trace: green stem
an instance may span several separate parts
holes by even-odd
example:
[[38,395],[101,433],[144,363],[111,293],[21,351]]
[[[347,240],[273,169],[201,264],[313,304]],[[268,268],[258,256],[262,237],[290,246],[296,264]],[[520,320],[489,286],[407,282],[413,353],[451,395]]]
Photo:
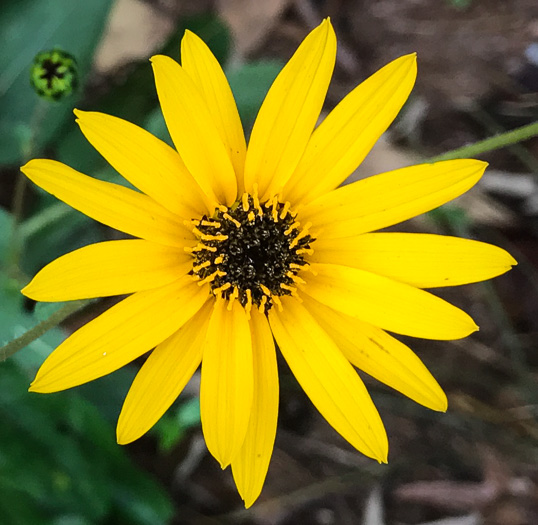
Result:
[[[531,153],[527,147],[520,143],[507,145],[507,149],[525,165],[530,171],[538,174],[538,159]],[[471,115],[479,123],[483,126],[490,136],[496,134],[506,133],[506,131],[489,113],[478,107]]]
[[433,162],[464,158],[473,158],[479,156],[484,153],[512,145],[529,139],[538,135],[538,121],[531,124],[503,133],[473,144],[456,149],[428,160],[428,162]]
[[10,252],[7,258],[7,263],[9,268],[13,268],[18,267],[18,264],[22,250],[22,244],[19,238],[19,228],[23,213],[25,190],[26,192],[27,179],[22,172],[19,172],[16,179],[12,208],[13,212],[12,217],[12,221],[9,250]]
[[[7,258],[8,266],[12,268],[17,267],[19,262],[23,247],[19,235],[19,227],[23,217],[25,192],[27,184],[27,177],[21,172],[19,172],[16,179],[12,209],[13,221],[12,221],[10,245],[10,252]],[[39,99],[36,104],[30,122],[30,135],[21,147],[22,156],[23,162],[27,162],[31,157],[33,153],[36,136],[40,125],[47,111],[48,106],[43,100]]]
[[72,214],[73,214],[73,209],[61,202],[51,205],[38,214],[21,223],[20,227],[19,236],[24,243],[28,238],[49,226],[56,223]]
[[89,302],[85,300],[79,300],[68,303],[55,312],[49,317],[32,328],[19,337],[11,341],[4,346],[0,348],[0,362],[5,360],[29,344],[43,335],[48,331],[58,325],[67,318],[73,314],[83,309]]

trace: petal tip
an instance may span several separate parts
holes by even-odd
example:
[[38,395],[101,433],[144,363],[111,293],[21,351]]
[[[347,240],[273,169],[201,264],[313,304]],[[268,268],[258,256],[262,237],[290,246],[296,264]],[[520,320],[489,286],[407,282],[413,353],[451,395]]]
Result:
[[456,340],[463,339],[469,336],[474,333],[479,331],[479,327],[470,316],[467,315],[465,321],[460,326],[460,332],[456,335],[459,337],[455,337],[445,340]]
[[55,302],[61,302],[64,300],[59,296],[54,297],[54,294],[52,295],[43,288],[43,280],[39,278],[39,273],[25,287],[20,290],[20,293],[26,297],[34,301],[46,303]]
[[379,464],[388,464],[388,447],[387,450],[381,455],[377,458],[376,458]]
[[481,176],[489,165],[489,163],[481,160],[475,159],[460,159],[460,162],[465,162],[471,167],[475,169],[477,173]]
[[91,118],[92,114],[94,116],[98,114],[97,112],[78,110],[80,109],[74,109],[73,112],[76,117],[75,122],[80,126],[78,127],[82,128],[82,126],[87,125],[90,121],[91,123]]
[[34,379],[34,380],[30,385],[28,389],[28,392],[39,393],[50,393],[51,391],[47,389],[40,386],[41,381],[37,380],[39,379]]
[[24,165],[19,168],[27,177],[31,178],[30,172],[36,170],[42,169],[53,164],[62,164],[56,161],[49,159],[34,158],[30,160]]
[[447,411],[448,407],[448,401],[446,395],[443,390],[439,394],[438,398],[436,399],[436,403],[431,405],[430,408],[431,409],[435,411],[444,413]]
[[192,39],[193,37],[197,37],[198,35],[192,31],[188,29],[186,29],[183,36],[183,40],[187,38],[188,39]]
[[20,290],[20,293],[29,299],[33,300],[33,301],[46,303],[47,302],[56,302],[56,300],[45,296],[41,296],[39,292],[39,288],[35,286],[32,280],[30,283]]
[[33,381],[31,383],[28,390],[29,392],[42,393],[44,394],[49,393],[53,393],[66,389],[64,388],[55,386],[55,383],[47,379],[47,375],[50,370],[44,370],[44,365],[42,365]]
[[257,495],[253,497],[252,496],[248,497],[243,497],[242,495],[242,498],[244,502],[245,509],[249,509],[256,501],[258,497],[258,495]]
[[196,37],[195,33],[194,33],[188,29],[186,29],[181,40],[180,47],[181,60],[181,64],[184,65],[184,58],[183,56],[186,50],[186,47],[192,44],[194,39],[194,37]]
[[326,39],[330,34],[335,34],[334,31],[333,25],[332,25],[330,17],[326,17],[316,29],[319,29],[321,33],[322,31],[324,34]]
[[162,63],[168,58],[162,55],[154,55],[148,59],[154,65],[159,64],[157,63]]
[[20,167],[20,171],[27,175],[28,168],[29,169],[31,169],[31,165],[34,161],[36,159],[33,159],[29,161],[24,165]]
[[131,437],[125,430],[118,427],[116,431],[116,438],[117,444],[122,445],[126,445],[132,443],[136,438]]
[[383,428],[383,435],[378,435],[375,443],[371,443],[371,457],[376,460],[381,464],[382,463],[386,464],[388,461],[389,446],[388,439],[384,427]]
[[177,67],[177,68],[182,69],[181,65],[176,61],[172,58],[164,55],[155,55],[150,58],[155,77],[157,74],[164,75],[169,75],[170,71]]
[[405,55],[402,55],[398,60],[404,61],[415,62],[417,61],[417,52],[413,52]]
[[455,330],[454,333],[444,338],[438,340],[448,340],[446,341],[455,340],[460,340],[465,338],[480,330],[479,326],[471,319],[463,323],[459,324],[459,330]]

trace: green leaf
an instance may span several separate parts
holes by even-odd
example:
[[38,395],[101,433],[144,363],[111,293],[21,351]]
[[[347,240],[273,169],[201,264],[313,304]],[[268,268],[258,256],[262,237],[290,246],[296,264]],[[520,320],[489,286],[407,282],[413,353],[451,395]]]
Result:
[[471,226],[472,226],[472,222],[466,210],[457,205],[451,204],[446,204],[427,213],[426,217],[430,219],[433,223],[450,233],[466,237]]
[[2,523],[7,523],[11,525],[49,525],[49,521],[42,514],[36,505],[29,504],[27,496],[21,491],[7,483],[6,480],[0,477],[0,493],[3,495],[0,499],[0,519]]
[[0,522],[18,525],[83,525],[89,523],[107,523],[141,525],[166,524],[171,517],[172,507],[168,496],[149,476],[134,466],[122,448],[114,442],[114,429],[102,417],[94,406],[74,391],[43,395],[26,392],[29,377],[13,360],[0,365],[0,491]]
[[200,401],[198,397],[194,397],[182,403],[178,409],[177,418],[178,423],[186,430],[199,425],[201,421],[200,416]]
[[34,308],[34,315],[37,321],[41,322],[45,320],[60,309],[65,303],[61,302],[37,302]]
[[[19,292],[23,285],[17,279],[6,274],[5,267],[9,235],[0,235],[0,347],[18,337],[38,323],[40,319],[25,310],[25,297]],[[50,353],[66,337],[61,329],[55,328],[46,333],[43,337],[33,342],[14,356],[15,359],[22,363],[27,370],[34,372],[37,368]],[[12,219],[9,213],[0,208],[0,231],[9,232],[11,228]],[[3,357],[0,353],[0,368],[2,365]]]
[[160,107],[156,107],[153,111],[149,113],[145,121],[144,128],[155,136],[162,140],[172,147],[174,147],[173,143],[171,139]]
[[136,374],[136,368],[133,366],[125,366],[113,373],[86,384],[80,386],[76,391],[94,406],[98,408],[99,412],[104,419],[112,425],[114,425],[118,419],[121,407]]
[[195,397],[184,401],[180,398],[179,404],[172,407],[158,422],[152,429],[152,433],[156,435],[159,443],[159,450],[164,453],[168,452],[179,443],[183,439],[185,432],[192,428],[200,425],[200,405],[199,398]]
[[[24,311],[24,298],[18,289],[14,291],[5,287],[0,287],[0,326],[0,347],[19,337],[39,323],[31,313]],[[64,332],[59,328],[53,328],[43,335],[15,354],[10,358],[17,361],[30,373],[34,373],[46,358],[65,338]],[[4,357],[0,354],[0,369],[3,365]]]
[[81,88],[90,71],[92,58],[112,2],[108,0],[88,0],[80,3],[69,0],[3,0],[0,21],[0,32],[3,36],[0,58],[0,137],[0,164],[13,164],[21,162],[28,138],[32,131],[32,116],[38,103],[44,103],[43,119],[34,137],[34,150],[39,151],[59,133],[64,122],[71,117],[72,110],[77,100],[77,95],[58,102],[46,102],[40,99],[30,86],[29,69],[35,56],[38,52],[59,46],[73,55],[77,59],[82,78]]
[[50,524],[52,525],[92,525],[90,521],[80,516],[70,514],[72,515],[64,515],[57,518]]
[[259,109],[271,85],[282,68],[284,63],[277,61],[263,60],[246,64],[239,68],[231,71],[227,75],[228,79],[238,107],[239,112],[245,131],[250,130],[252,127]]
[[[49,263],[56,258],[64,254],[91,243],[102,241],[104,237],[102,228],[100,224],[75,210],[70,210],[60,220],[47,224],[26,239],[21,265],[24,272],[28,275],[32,276],[45,265]],[[42,198],[43,205],[41,209],[46,210],[49,202],[52,206],[59,201],[48,196]],[[38,217],[39,213],[33,216]]]
[[8,245],[10,240],[10,236],[9,233],[11,232],[12,224],[12,217],[10,213],[0,207],[0,231],[3,233],[0,236],[0,265],[5,262],[5,257],[7,254]]

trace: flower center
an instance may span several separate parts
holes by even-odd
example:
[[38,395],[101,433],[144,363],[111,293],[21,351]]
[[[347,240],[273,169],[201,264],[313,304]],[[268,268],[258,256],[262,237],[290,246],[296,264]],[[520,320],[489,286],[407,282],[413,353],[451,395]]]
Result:
[[219,206],[211,217],[205,216],[200,220],[193,220],[193,231],[200,242],[192,249],[193,267],[190,273],[199,279],[199,285],[209,283],[213,294],[230,301],[230,306],[236,298],[249,314],[253,305],[257,306],[260,312],[265,313],[275,304],[281,309],[280,295],[297,295],[297,283],[305,283],[297,274],[309,266],[303,257],[313,253],[311,244],[315,239],[309,234],[310,222],[302,226],[296,219],[297,214],[290,211],[290,202],[280,203],[277,198],[261,203],[255,195],[245,194],[230,207]]
[[43,72],[41,78],[46,80],[49,89],[52,89],[53,78],[63,79],[66,72],[61,70],[63,69],[61,62],[55,62],[51,59],[45,59],[42,64]]

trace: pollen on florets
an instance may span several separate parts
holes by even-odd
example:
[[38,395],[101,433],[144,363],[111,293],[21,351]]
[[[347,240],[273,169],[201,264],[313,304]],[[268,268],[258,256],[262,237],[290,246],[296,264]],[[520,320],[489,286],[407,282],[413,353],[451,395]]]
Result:
[[246,193],[231,206],[219,206],[211,217],[207,216],[192,221],[193,231],[200,241],[191,251],[194,260],[191,274],[198,279],[200,285],[209,283],[213,295],[230,301],[229,306],[237,299],[249,314],[254,305],[264,314],[274,305],[281,308],[280,295],[297,295],[297,285],[305,282],[297,274],[309,267],[304,257],[313,253],[311,245],[315,239],[309,233],[310,223],[302,225],[296,220],[297,214],[291,211],[289,202],[279,202],[277,198],[261,203],[256,194],[252,195]]

